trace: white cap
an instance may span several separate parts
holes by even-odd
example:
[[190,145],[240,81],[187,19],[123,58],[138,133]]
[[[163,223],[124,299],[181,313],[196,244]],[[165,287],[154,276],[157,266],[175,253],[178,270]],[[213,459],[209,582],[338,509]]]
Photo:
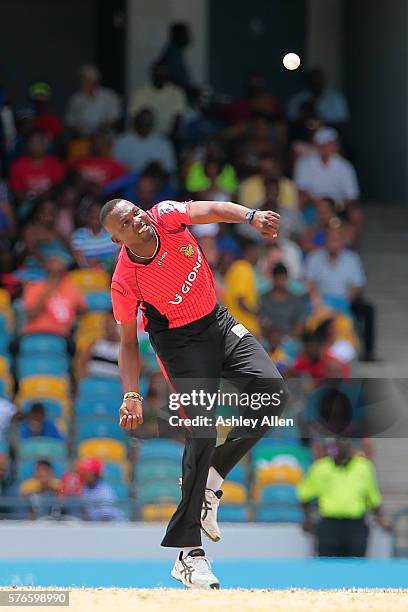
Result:
[[314,134],[313,143],[319,145],[323,145],[328,143],[333,142],[338,140],[338,132],[334,128],[328,127],[322,127]]

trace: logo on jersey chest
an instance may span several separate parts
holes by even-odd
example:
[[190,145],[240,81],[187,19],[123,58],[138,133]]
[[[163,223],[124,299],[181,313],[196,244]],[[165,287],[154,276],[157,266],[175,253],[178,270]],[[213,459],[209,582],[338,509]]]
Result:
[[192,244],[190,243],[186,246],[184,246],[180,247],[179,251],[187,257],[190,258],[194,255],[195,251],[195,250]]
[[[182,285],[180,289],[180,293],[176,293],[173,299],[168,302],[174,305],[179,305],[183,300],[183,295],[189,293],[193,285],[197,278],[200,269],[202,265],[202,257],[200,252],[197,248],[197,261],[194,265],[191,271]],[[187,247],[181,247],[180,250],[190,247],[193,249],[193,253],[194,255],[194,248],[190,243]],[[186,255],[187,257],[191,257],[192,255]]]

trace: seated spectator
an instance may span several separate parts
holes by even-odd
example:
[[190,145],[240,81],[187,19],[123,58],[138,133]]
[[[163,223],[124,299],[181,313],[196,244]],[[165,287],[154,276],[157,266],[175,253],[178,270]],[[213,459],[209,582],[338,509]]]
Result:
[[224,295],[224,301],[225,305],[234,317],[255,336],[259,336],[260,332],[258,317],[258,307],[259,303],[256,279],[254,268],[259,259],[260,251],[257,243],[248,243],[245,247],[243,253],[242,258],[232,263],[225,276]]
[[[372,511],[378,524],[390,532],[390,527],[381,510],[381,497],[376,480],[374,467],[371,461],[364,457],[354,455],[349,440],[340,439],[336,442],[334,457],[324,457],[314,462],[298,487],[298,497],[304,511],[303,529],[307,532],[316,533],[318,555],[324,557],[365,557],[369,531],[366,522],[366,515]],[[316,531],[313,524],[311,503],[315,498],[318,502],[320,518]]]
[[100,223],[99,217],[101,206],[96,202],[89,204],[84,215],[86,221],[86,225],[74,231],[71,242],[72,248],[75,254],[76,261],[80,263],[81,267],[103,267],[106,271],[111,271],[118,251],[118,246],[112,242],[110,236]]
[[35,112],[35,116],[33,124],[34,129],[43,131],[50,142],[56,141],[63,131],[63,127],[62,123],[55,113],[49,110],[49,105],[52,95],[52,90],[48,82],[38,81],[31,84],[29,88],[29,97]]
[[272,288],[272,279],[271,272],[277,263],[282,263],[287,268],[291,286],[294,283],[299,284],[304,275],[303,268],[303,255],[299,246],[293,241],[277,237],[279,238],[271,244],[265,249],[259,263],[259,267],[260,277],[258,281],[260,286],[261,294]]
[[46,267],[49,275],[47,279],[29,283],[24,290],[23,298],[26,321],[23,327],[23,334],[47,333],[54,334],[67,338],[70,336],[71,330],[78,314],[84,312],[87,308],[84,296],[78,287],[70,280],[65,263],[60,259],[54,257],[47,260]]
[[123,164],[116,160],[112,156],[112,146],[111,137],[105,132],[98,132],[93,135],[91,142],[91,150],[90,155],[76,159],[72,163],[72,167],[79,172],[84,179],[101,187],[116,179],[128,174],[128,168]]
[[129,106],[129,115],[133,117],[143,108],[151,108],[157,118],[157,130],[161,135],[170,137],[178,132],[182,118],[187,109],[187,103],[185,95],[182,89],[173,83],[169,81],[168,69],[166,64],[162,62],[156,62],[152,65],[150,74],[151,82],[141,87],[134,92]]
[[324,246],[326,239],[326,231],[330,225],[340,225],[340,221],[336,215],[336,204],[333,199],[327,197],[321,198],[316,201],[316,210],[317,216],[316,223],[308,227],[304,235],[303,247],[306,252],[308,252]]
[[306,205],[311,203],[316,204],[317,200],[323,197],[333,199],[337,206],[352,210],[356,209],[356,203],[360,194],[356,173],[352,164],[338,153],[338,133],[333,128],[321,128],[315,133],[314,142],[316,149],[316,153],[297,159],[294,170],[294,180],[299,190],[302,204]]
[[71,177],[67,177],[59,187],[55,194],[55,201],[57,209],[57,216],[55,225],[57,232],[67,240],[70,240],[75,227],[75,215],[80,203],[80,193],[75,184],[71,174]]
[[235,139],[234,146],[234,166],[240,178],[245,178],[255,173],[260,161],[264,157],[274,157],[282,153],[286,146],[286,140],[282,142],[280,126],[276,123],[272,124],[265,116],[255,116],[248,125],[244,133],[241,137]]
[[306,276],[313,294],[316,290],[324,297],[326,295],[338,297],[349,303],[353,313],[364,328],[364,354],[363,359],[369,361],[375,360],[374,351],[375,340],[374,335],[374,320],[375,314],[373,305],[365,301],[362,295],[362,290],[366,281],[362,263],[358,254],[344,248],[340,228],[331,228],[327,231],[326,240],[326,246],[309,254],[306,260]]
[[84,65],[80,71],[80,87],[79,91],[73,94],[68,102],[65,120],[66,125],[78,136],[88,136],[94,133],[97,129],[114,127],[120,118],[121,114],[121,109],[119,97],[113,90],[100,86],[100,73],[96,67],[89,65]]
[[46,416],[46,409],[42,403],[36,403],[31,406],[24,422],[20,426],[20,436],[23,440],[35,437],[45,437],[54,438],[60,440],[64,440],[65,436],[61,433],[55,423]]
[[298,118],[301,105],[306,102],[312,102],[317,117],[327,124],[333,126],[338,126],[340,130],[349,120],[349,114],[347,102],[342,94],[333,88],[328,87],[325,75],[321,68],[314,68],[305,75],[305,88],[290,99],[288,107],[288,117],[290,121],[294,121]]
[[283,110],[278,99],[267,91],[265,77],[260,73],[256,71],[251,71],[245,79],[243,97],[233,100],[225,109],[223,113],[223,118],[228,124],[233,125],[249,121],[253,116],[258,114],[266,116],[271,120],[281,119],[283,115]]
[[176,168],[176,160],[174,151],[171,142],[163,136],[155,132],[155,127],[156,121],[154,113],[149,108],[144,108],[135,115],[133,122],[133,129],[117,137],[113,149],[113,157],[131,170],[141,172],[152,162],[158,162],[162,166],[163,170],[171,174],[175,172]]
[[47,139],[44,132],[36,131],[31,134],[27,142],[27,154],[19,157],[12,163],[10,170],[10,178],[9,182],[11,191],[18,200],[31,199],[38,196],[48,194],[52,188],[58,185],[63,179],[65,172],[64,164],[60,160],[53,156],[47,154]]
[[30,505],[29,516],[31,520],[43,517],[52,516],[55,508],[56,499],[60,489],[60,481],[55,478],[52,465],[48,460],[42,460],[37,462],[35,469],[34,477],[23,482],[20,487],[20,495],[28,500]]
[[214,196],[221,192],[221,200],[226,201],[231,198],[232,194],[236,191],[238,184],[234,168],[229,164],[224,164],[218,159],[209,157],[203,162],[199,161],[193,162],[188,171],[185,182],[185,187],[187,191],[193,194],[210,192],[214,195],[209,199],[219,199]]
[[262,344],[279,371],[282,375],[286,372],[290,362],[290,358],[282,344],[283,334],[272,327],[269,327],[262,323]]
[[293,364],[290,368],[290,374],[294,376],[300,376],[305,375],[313,379],[316,383],[320,383],[326,379],[331,378],[347,378],[350,372],[348,366],[334,357],[328,354],[326,346],[326,338],[320,330],[312,334],[307,332],[302,335],[303,348]]
[[81,357],[81,364],[79,368],[80,376],[84,377],[88,376],[108,378],[119,379],[120,377],[118,362],[119,356],[119,336],[118,327],[112,314],[107,314],[104,323],[104,337],[97,340],[88,347]]
[[252,208],[257,208],[265,199],[265,181],[269,179],[278,179],[279,183],[279,192],[278,203],[283,208],[298,208],[298,194],[297,189],[293,181],[283,175],[280,162],[273,156],[266,154],[260,157],[257,173],[242,181],[239,188],[238,195],[238,201],[243,205]]
[[103,480],[103,462],[97,458],[89,458],[81,461],[78,465],[78,470],[84,480],[84,486],[82,491],[81,500],[83,504],[83,519],[91,521],[123,521],[124,517],[123,512],[117,506],[117,498],[111,486]]
[[304,317],[304,303],[303,299],[290,293],[287,287],[288,281],[288,272],[286,267],[282,264],[277,264],[274,268],[272,273],[273,281],[273,288],[267,293],[262,296],[260,302],[260,315],[261,325],[269,329],[273,329],[283,335],[298,336],[302,333]]
[[56,257],[65,263],[66,267],[71,267],[75,260],[75,254],[68,239],[58,231],[56,224],[58,219],[56,206],[54,202],[48,199],[38,201],[32,213],[31,218],[23,229],[22,236],[22,241],[25,248],[24,255],[25,255],[24,266],[28,272],[37,273],[39,277],[43,276],[47,268],[47,263],[50,258]]

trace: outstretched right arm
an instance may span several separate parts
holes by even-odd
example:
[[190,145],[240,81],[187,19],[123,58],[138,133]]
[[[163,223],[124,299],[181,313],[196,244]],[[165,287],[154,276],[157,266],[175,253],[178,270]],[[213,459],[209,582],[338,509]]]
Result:
[[[137,336],[137,320],[119,325],[120,333],[119,367],[124,393],[133,392],[139,393],[140,360]],[[120,426],[126,429],[131,430],[136,429],[138,425],[142,424],[143,418],[142,402],[140,400],[128,399],[123,401],[120,410]]]

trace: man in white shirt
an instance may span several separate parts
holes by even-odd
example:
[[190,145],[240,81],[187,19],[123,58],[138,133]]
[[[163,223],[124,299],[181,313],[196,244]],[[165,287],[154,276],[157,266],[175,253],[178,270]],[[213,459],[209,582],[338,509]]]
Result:
[[186,111],[187,107],[186,97],[182,89],[168,80],[168,73],[167,66],[162,62],[155,62],[151,69],[151,83],[145,85],[136,90],[133,95],[129,107],[129,115],[133,117],[143,108],[151,108],[155,114],[157,121],[157,130],[161,135],[170,136],[176,133],[183,115]]
[[169,140],[155,132],[155,117],[152,110],[143,107],[134,118],[134,127],[132,131],[126,132],[118,137],[115,142],[113,148],[113,157],[135,172],[143,172],[147,165],[153,162],[159,162],[165,172],[172,174],[176,169],[176,160],[173,148]]
[[318,130],[313,138],[316,149],[316,153],[300,158],[296,163],[294,171],[294,180],[300,192],[300,197],[303,203],[315,202],[322,197],[328,197],[345,206],[349,203],[357,201],[360,195],[358,182],[355,170],[351,163],[338,154],[338,133],[332,128],[325,127]]
[[80,90],[72,95],[68,102],[65,120],[66,125],[74,131],[78,136],[88,136],[92,134],[100,128],[113,126],[121,117],[121,106],[119,97],[113,90],[99,86],[100,74],[96,67],[89,65],[84,65],[80,71]]

